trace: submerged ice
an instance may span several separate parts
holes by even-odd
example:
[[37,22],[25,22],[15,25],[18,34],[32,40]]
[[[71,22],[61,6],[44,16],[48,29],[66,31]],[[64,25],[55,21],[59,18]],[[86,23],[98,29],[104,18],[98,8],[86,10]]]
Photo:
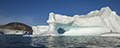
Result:
[[75,15],[72,17],[71,17],[64,15],[57,14],[51,13],[49,15],[49,20],[48,18],[47,23],[50,25],[48,26],[32,26],[33,30],[33,34],[49,35],[66,35],[70,36],[68,35],[76,36],[74,35],[81,36],[98,36],[104,33],[106,33],[110,31],[111,30],[114,32],[119,32],[120,30],[120,17],[115,13],[117,12],[113,11],[108,7],[103,7],[105,8],[101,8],[101,10],[98,10],[92,11],[86,15]]

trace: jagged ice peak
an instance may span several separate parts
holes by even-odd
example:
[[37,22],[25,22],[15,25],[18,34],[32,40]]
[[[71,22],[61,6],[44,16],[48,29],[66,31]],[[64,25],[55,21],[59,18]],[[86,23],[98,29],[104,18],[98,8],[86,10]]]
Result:
[[[78,17],[82,18],[86,18],[98,16],[103,16],[101,17],[106,16],[108,17],[112,14],[116,14],[117,15],[115,11],[113,11],[107,6],[108,7],[104,7],[99,10],[92,11],[85,15],[75,15],[72,17],[78,18]],[[52,12],[48,15],[54,15],[54,13]],[[55,15],[59,15],[61,14],[57,14]],[[64,16],[66,15],[61,15]]]

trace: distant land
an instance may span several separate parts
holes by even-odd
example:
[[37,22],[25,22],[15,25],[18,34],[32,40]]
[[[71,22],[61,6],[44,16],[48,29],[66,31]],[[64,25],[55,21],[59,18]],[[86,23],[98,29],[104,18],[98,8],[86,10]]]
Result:
[[25,24],[17,22],[11,22],[13,23],[9,23],[5,25],[0,25],[0,28],[5,29],[17,30],[21,30],[30,32],[34,32],[33,31],[31,27]]

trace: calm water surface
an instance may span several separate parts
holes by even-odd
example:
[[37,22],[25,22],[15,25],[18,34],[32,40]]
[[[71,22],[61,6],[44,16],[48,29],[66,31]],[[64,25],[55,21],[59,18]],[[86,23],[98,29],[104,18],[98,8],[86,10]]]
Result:
[[95,36],[97,37],[93,36],[59,36],[57,37],[53,36],[55,37],[51,36],[47,36],[41,37],[43,36],[35,37],[24,37],[21,35],[0,35],[0,48],[120,48],[120,37],[99,37]]

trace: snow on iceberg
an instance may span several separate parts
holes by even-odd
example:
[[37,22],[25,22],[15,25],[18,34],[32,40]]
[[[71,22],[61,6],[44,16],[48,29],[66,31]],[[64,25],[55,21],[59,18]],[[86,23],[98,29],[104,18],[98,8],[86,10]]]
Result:
[[[108,7],[103,7],[105,8],[101,8],[101,10],[98,10],[92,11],[86,15],[75,15],[72,17],[71,17],[64,15],[57,14],[51,13],[49,15],[49,19],[47,21],[48,25],[49,23],[49,27],[48,31],[46,31],[42,34],[51,35],[65,35],[72,36],[70,35],[75,36],[75,35],[80,36],[98,36],[103,33],[109,32],[111,30],[114,32],[119,32],[120,30],[120,17],[115,13],[117,12],[113,11]],[[39,32],[40,32],[39,30],[42,30],[40,29],[38,30],[37,28],[36,29],[32,29]],[[61,34],[60,34],[57,32],[65,32]],[[63,31],[59,31],[60,27]]]

